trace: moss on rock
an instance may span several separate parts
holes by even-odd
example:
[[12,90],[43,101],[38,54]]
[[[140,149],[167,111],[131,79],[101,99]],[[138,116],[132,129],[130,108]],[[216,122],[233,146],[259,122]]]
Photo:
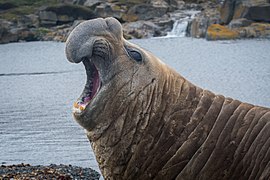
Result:
[[217,24],[213,24],[209,26],[207,30],[206,39],[209,40],[223,40],[234,39],[239,38],[239,33],[236,31],[230,29],[225,26],[224,26]]

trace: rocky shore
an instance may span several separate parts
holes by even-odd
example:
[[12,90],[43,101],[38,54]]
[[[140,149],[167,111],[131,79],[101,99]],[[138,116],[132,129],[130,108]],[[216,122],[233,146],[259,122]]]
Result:
[[136,38],[145,38],[161,36],[165,36],[174,29],[174,24],[178,22],[186,24],[184,28],[185,34],[187,36],[198,38],[205,38],[208,40],[247,38],[264,38],[270,36],[270,5],[269,0],[218,0],[214,1],[200,0],[135,0],[120,1],[108,0],[51,0],[47,1],[39,0],[34,3],[32,1],[20,0],[14,1],[0,0],[0,43],[5,43],[23,41],[65,41],[68,35],[73,28],[84,20],[91,19],[98,17],[107,17],[111,16],[116,18],[123,24],[124,34],[127,39]]
[[56,165],[52,164],[48,166],[32,166],[28,164],[19,164],[17,165],[8,165],[10,166],[2,165],[0,167],[0,179],[2,180],[17,179],[25,180],[23,179],[53,179],[70,180],[74,179],[81,180],[98,180],[100,176],[101,175],[97,172],[89,168],[83,168],[75,166],[67,165]]

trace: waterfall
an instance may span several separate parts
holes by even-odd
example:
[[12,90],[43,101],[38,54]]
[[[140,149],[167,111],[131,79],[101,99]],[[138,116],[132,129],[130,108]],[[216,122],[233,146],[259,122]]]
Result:
[[188,18],[182,18],[184,19],[177,20],[174,22],[173,27],[171,31],[172,32],[168,32],[167,37],[184,37],[186,36],[186,32],[188,24]]
[[168,35],[164,37],[185,37],[186,35],[187,28],[190,21],[194,18],[196,14],[200,12],[201,11],[190,10],[188,11],[182,11],[178,13],[175,14],[173,18],[174,20],[174,22],[173,27],[171,31],[166,34]]

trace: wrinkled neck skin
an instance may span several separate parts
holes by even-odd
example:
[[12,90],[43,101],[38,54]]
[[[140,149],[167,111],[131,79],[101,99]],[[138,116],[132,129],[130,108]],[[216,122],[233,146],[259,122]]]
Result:
[[[188,120],[195,110],[201,95],[202,89],[196,87],[187,81],[175,71],[166,65],[157,58],[148,52],[144,51],[144,55],[147,59],[151,59],[151,65],[148,69],[150,73],[144,72],[140,72],[140,68],[127,69],[133,73],[133,79],[125,78],[128,72],[125,70],[118,74],[118,78],[112,79],[107,87],[111,91],[109,96],[102,97],[103,105],[101,106],[93,107],[91,118],[95,123],[95,127],[88,131],[87,135],[90,141],[105,179],[126,179],[131,175],[128,173],[135,173],[141,168],[133,166],[132,162],[135,157],[137,163],[142,163],[146,161],[152,147],[164,130],[164,126],[167,121],[174,121],[176,126],[185,126],[177,123],[185,123],[180,120],[174,118],[178,111],[186,111],[185,116],[183,120]],[[143,82],[137,80],[140,73],[145,73],[146,83],[142,84],[137,84]],[[174,127],[170,127],[170,132],[172,136],[176,135],[174,131]],[[136,151],[141,147],[140,154]],[[121,84],[117,82],[121,79]],[[138,154],[141,158],[137,159]]]
[[[123,70],[124,73],[119,73],[119,78],[124,80],[119,84],[119,79],[112,80],[108,88],[111,92],[109,96],[103,97],[103,105],[95,107],[93,117],[96,126],[86,133],[90,141],[103,175],[105,179],[207,179],[244,179],[269,176],[269,162],[270,158],[269,151],[270,142],[269,140],[270,112],[268,108],[259,107],[221,96],[195,86],[165,64],[149,53],[144,51],[146,58],[153,60],[148,72],[141,72],[137,68],[132,69],[133,79],[125,78],[128,72]],[[146,80],[142,86],[142,81],[137,82],[137,76],[142,73],[146,73]]]

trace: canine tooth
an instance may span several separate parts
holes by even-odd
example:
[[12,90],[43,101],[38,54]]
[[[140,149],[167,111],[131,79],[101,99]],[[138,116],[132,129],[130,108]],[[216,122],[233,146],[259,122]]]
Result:
[[79,108],[82,112],[85,108],[84,106],[80,106]]
[[79,106],[77,102],[76,102],[72,105],[76,108],[79,108]]

